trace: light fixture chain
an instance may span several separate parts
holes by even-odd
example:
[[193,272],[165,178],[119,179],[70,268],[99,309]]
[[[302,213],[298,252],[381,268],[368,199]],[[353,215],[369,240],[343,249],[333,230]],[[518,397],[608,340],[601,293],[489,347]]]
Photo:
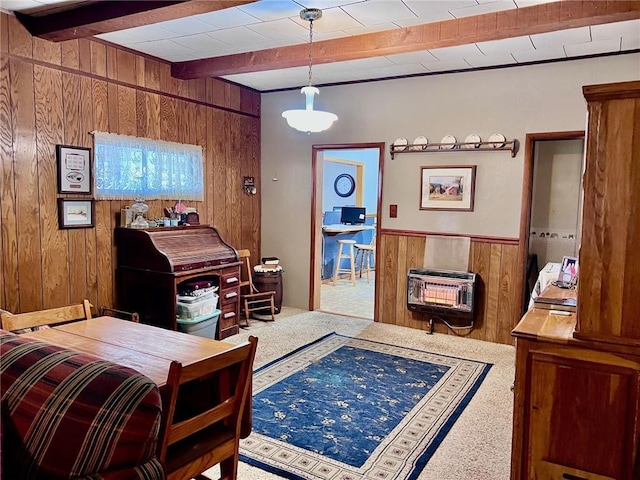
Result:
[[313,30],[313,19],[310,19],[309,40],[309,72],[308,74],[309,86],[312,86],[312,58]]

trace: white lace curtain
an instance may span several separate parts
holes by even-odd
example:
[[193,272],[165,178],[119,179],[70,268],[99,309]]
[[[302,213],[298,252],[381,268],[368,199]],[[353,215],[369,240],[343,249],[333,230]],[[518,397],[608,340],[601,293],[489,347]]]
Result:
[[204,197],[203,166],[202,147],[197,146],[101,132],[94,132],[94,170],[95,198],[101,200],[126,200],[141,197],[147,200],[159,199],[168,200],[183,200],[202,201]]

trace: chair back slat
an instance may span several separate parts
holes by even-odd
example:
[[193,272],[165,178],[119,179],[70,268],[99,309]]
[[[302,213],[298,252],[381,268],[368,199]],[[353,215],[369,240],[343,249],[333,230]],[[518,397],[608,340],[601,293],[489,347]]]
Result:
[[211,409],[203,413],[173,425],[169,434],[169,445],[187,437],[192,434],[229,417],[234,413],[236,399],[234,397]]
[[92,306],[88,300],[84,300],[82,304],[73,305],[18,314],[3,313],[0,317],[1,328],[5,330],[12,331],[37,327],[47,325],[52,325],[77,320],[83,320],[92,318],[91,310]]
[[221,353],[187,366],[182,366],[180,378],[180,385],[204,376],[227,368],[233,365],[242,362],[247,356],[246,347],[242,346]]

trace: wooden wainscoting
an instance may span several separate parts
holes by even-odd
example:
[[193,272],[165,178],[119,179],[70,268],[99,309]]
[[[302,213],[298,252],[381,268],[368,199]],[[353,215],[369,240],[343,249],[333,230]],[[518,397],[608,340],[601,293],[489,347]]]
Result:
[[[1,220],[0,307],[17,313],[56,307],[88,299],[96,306],[116,305],[116,254],[113,236],[120,209],[134,201],[97,201],[95,211],[95,228],[58,230],[57,211],[57,194],[55,144],[93,147],[92,131],[101,131],[168,141],[202,145],[205,157],[205,201],[187,203],[197,208],[201,223],[216,226],[225,240],[237,248],[249,248],[259,259],[260,233],[260,194],[249,196],[242,193],[242,176],[252,176],[260,182],[260,93],[213,78],[184,81],[171,78],[169,64],[93,40],[84,39],[55,43],[30,36],[14,17],[0,13],[0,144],[2,180],[0,192]],[[150,218],[163,216],[163,209],[174,202],[148,201]],[[63,195],[67,198],[88,198],[75,195]]]
[[[476,299],[476,314],[474,327],[467,337],[499,343],[514,344],[510,332],[521,316],[522,292],[522,274],[519,259],[518,239],[510,239],[479,237],[472,237],[469,261],[469,270],[480,275],[480,279]],[[407,307],[407,274],[410,268],[422,267],[427,232],[411,232],[387,230],[383,229],[380,233],[380,237],[377,272],[379,276],[379,288],[376,318],[381,322],[425,330],[428,328],[429,315],[409,311]],[[435,332],[453,334],[442,322],[435,322]]]

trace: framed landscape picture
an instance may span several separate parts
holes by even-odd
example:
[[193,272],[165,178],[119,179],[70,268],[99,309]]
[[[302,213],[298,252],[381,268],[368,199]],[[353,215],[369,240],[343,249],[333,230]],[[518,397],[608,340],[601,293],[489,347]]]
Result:
[[58,216],[60,229],[77,228],[89,228],[94,227],[94,216],[95,212],[93,200],[75,199],[62,199],[61,197],[58,201]]
[[441,210],[464,211],[473,211],[474,205],[475,174],[477,166],[427,166],[421,167],[421,185],[420,210]]
[[90,194],[92,189],[91,174],[91,148],[56,145],[56,152],[58,172],[58,193],[67,193]]

